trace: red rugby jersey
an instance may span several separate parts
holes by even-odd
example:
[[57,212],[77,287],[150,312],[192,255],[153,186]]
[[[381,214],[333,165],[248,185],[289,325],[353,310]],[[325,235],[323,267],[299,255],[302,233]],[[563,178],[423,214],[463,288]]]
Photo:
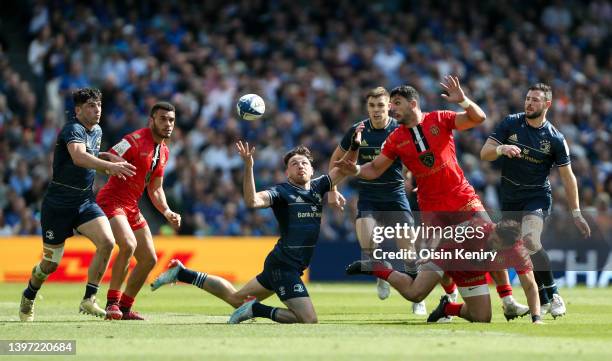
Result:
[[[389,135],[382,147],[382,154],[393,160],[399,157],[403,163],[414,176],[418,187],[417,198],[422,210],[426,210],[424,206],[429,203],[439,204],[449,197],[460,195],[475,196],[475,192],[465,177],[457,161],[453,133],[456,113],[451,111],[435,111],[425,114],[421,122],[412,129],[402,125]],[[452,211],[456,209],[435,209]]]
[[99,192],[98,197],[109,197],[123,204],[130,205],[137,205],[139,199],[142,195],[146,186],[149,184],[150,180],[156,177],[162,177],[168,160],[169,152],[168,148],[164,143],[156,144],[153,138],[151,129],[147,127],[133,132],[123,137],[123,139],[108,151],[122,157],[137,168],[135,175],[124,180],[112,175],[109,180]]

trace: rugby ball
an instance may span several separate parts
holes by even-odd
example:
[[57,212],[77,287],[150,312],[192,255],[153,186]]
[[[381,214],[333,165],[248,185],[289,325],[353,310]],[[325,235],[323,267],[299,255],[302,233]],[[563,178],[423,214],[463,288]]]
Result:
[[241,96],[237,103],[237,112],[240,118],[247,120],[255,120],[260,118],[264,114],[265,110],[265,102],[259,95],[255,94],[247,94],[242,96]]

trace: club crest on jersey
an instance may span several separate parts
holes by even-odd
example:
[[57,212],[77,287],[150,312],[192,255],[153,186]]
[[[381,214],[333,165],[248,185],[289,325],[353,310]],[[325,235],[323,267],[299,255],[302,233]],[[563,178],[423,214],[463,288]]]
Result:
[[436,125],[434,125],[430,127],[430,133],[434,136],[435,136],[439,135],[440,131],[439,127]]
[[544,139],[540,141],[540,150],[545,153],[549,153],[551,148],[551,144],[549,140],[545,139]]
[[435,158],[432,152],[427,152],[420,155],[419,154],[419,158],[422,164],[429,168],[433,167],[433,166],[435,162]]

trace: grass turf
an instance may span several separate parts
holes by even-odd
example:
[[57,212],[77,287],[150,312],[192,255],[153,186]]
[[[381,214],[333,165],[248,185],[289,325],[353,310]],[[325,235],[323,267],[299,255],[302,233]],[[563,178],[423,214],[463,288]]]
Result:
[[[350,360],[370,359],[399,360],[449,359],[454,361],[486,359],[507,360],[610,360],[612,340],[612,289],[561,289],[568,306],[568,316],[555,320],[545,315],[545,325],[533,326],[528,316],[507,323],[503,317],[500,301],[493,290],[492,299],[494,316],[492,324],[472,324],[456,318],[451,324],[425,324],[425,317],[411,315],[411,305],[394,292],[385,302],[377,299],[374,284],[341,284],[308,284],[319,319],[319,325],[282,325],[259,319],[253,323],[234,325],[225,324],[231,311],[229,306],[205,292],[190,286],[165,287],[153,293],[146,289],[141,292],[134,308],[148,318],[146,322],[130,321],[105,321],[77,313],[85,285],[46,284],[40,292],[36,305],[36,322],[29,324],[20,323],[17,316],[20,293],[24,286],[19,284],[0,284],[0,339],[77,339],[77,356],[63,356],[71,360],[133,360],[138,359],[159,360],[230,360],[243,359],[269,360],[278,359],[295,361],[319,359]],[[426,301],[429,312],[436,306],[441,289],[437,288]],[[41,356],[2,356],[1,359],[41,359]],[[517,287],[515,297],[525,304],[521,289]],[[282,304],[273,296],[265,303],[277,306]],[[61,359],[57,356],[43,356],[45,360]],[[99,293],[104,298],[106,287]]]

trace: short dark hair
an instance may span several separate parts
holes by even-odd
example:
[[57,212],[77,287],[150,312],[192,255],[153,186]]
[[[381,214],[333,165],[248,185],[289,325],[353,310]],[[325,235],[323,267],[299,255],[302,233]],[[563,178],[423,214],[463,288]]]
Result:
[[368,91],[366,95],[366,100],[367,100],[372,97],[373,98],[377,98],[383,96],[389,97],[389,94],[387,90],[383,87],[379,86]]
[[161,109],[167,111],[175,111],[175,108],[171,103],[167,102],[156,102],[151,109],[150,113],[150,117],[153,117],[158,109]]
[[504,219],[498,223],[495,230],[501,241],[503,246],[509,247],[513,245],[520,238],[521,234],[521,227],[520,223],[514,220],[510,219]]
[[390,93],[390,97],[393,97],[397,95],[401,96],[405,98],[410,101],[413,100],[419,101],[419,94],[417,90],[413,87],[408,85],[404,85],[393,88]]
[[99,89],[95,88],[81,88],[76,90],[72,93],[73,101],[75,106],[79,106],[86,103],[91,99],[95,101],[102,101],[102,94]]
[[313,158],[311,153],[309,149],[303,145],[299,145],[287,153],[285,155],[283,159],[286,168],[288,165],[288,163],[291,158],[296,155],[300,155],[305,156],[310,162],[312,166],[313,160]]
[[544,83],[537,83],[529,87],[528,91],[540,91],[544,92],[545,100],[549,101],[552,100],[552,87]]

